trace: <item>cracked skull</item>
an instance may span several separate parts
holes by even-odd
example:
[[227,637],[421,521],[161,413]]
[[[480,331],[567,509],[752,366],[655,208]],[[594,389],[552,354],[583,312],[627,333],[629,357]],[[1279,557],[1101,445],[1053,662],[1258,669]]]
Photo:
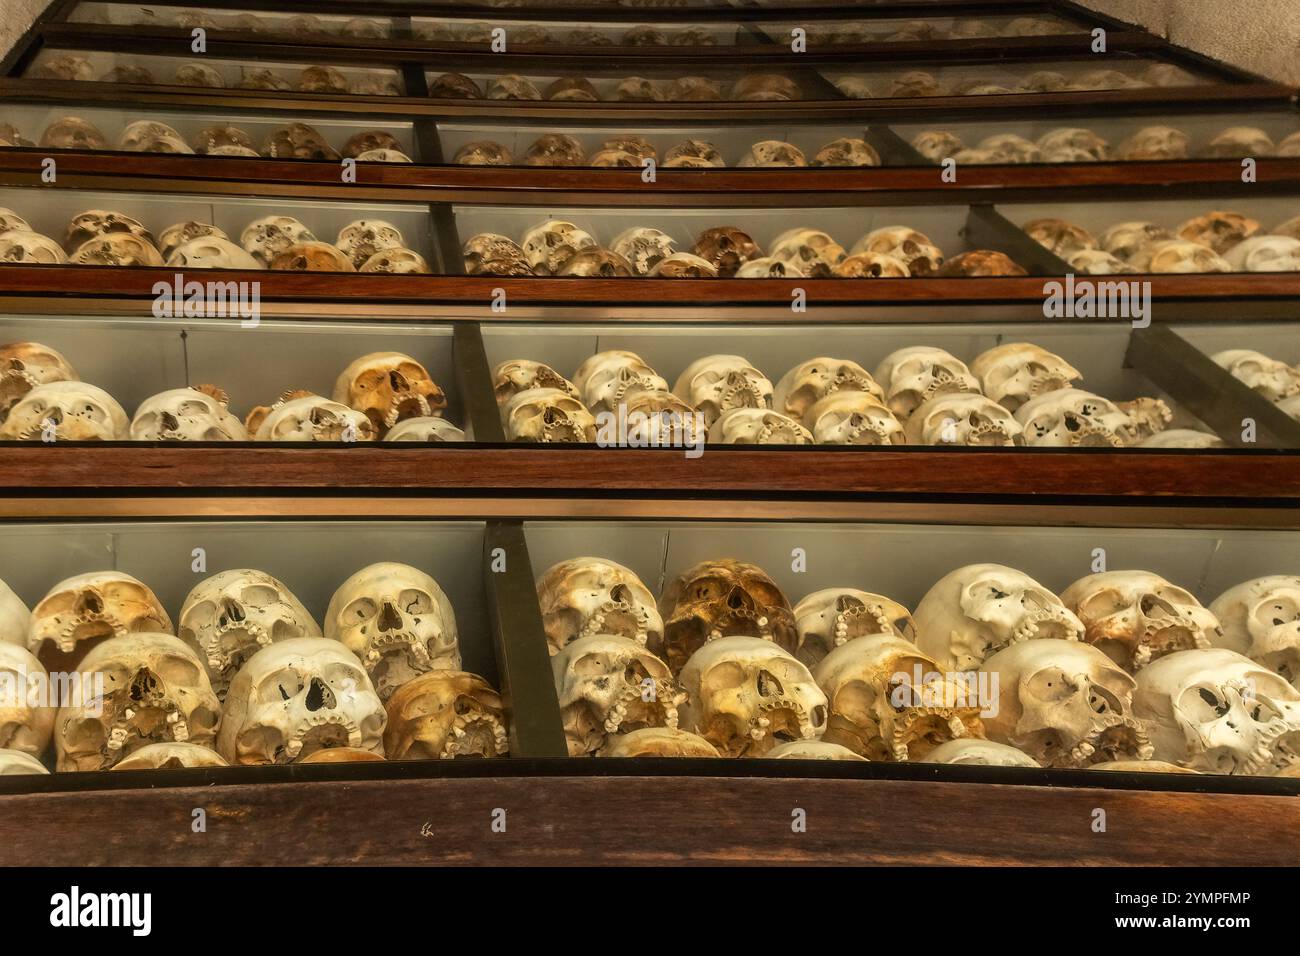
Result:
[[1105,653],[1120,666],[1134,674],[1152,661],[1175,651],[1208,647],[1217,642],[1220,631],[1219,620],[1189,592],[1148,571],[1109,571],[1089,575],[1073,583],[1061,595],[1065,604],[1077,613],[1085,627],[1084,640]]
[[1042,639],[1081,640],[1085,627],[1056,595],[1019,570],[996,564],[972,564],[953,570],[935,583],[918,604],[914,616],[920,649],[935,659],[943,671],[972,671],[991,655],[1015,644]]
[[254,654],[237,674],[227,695],[221,730],[217,742],[218,752],[232,765],[282,764],[298,761],[320,750],[346,746],[383,754],[384,708],[359,660],[341,642],[324,638],[303,637],[274,643]]
[[606,634],[626,637],[642,645],[662,646],[663,624],[652,594],[635,573],[622,565],[602,558],[580,557],[560,562],[548,569],[537,582],[537,590],[550,652],[552,657],[574,640],[595,634]]
[[1300,687],[1300,575],[1271,575],[1250,580],[1227,590],[1211,603],[1209,610],[1222,624],[1222,633],[1212,638],[1214,644],[1244,655],[1283,676],[1295,686]]
[[594,754],[605,746],[610,736],[649,727],[678,727],[678,707],[685,699],[663,661],[634,640],[610,634],[593,634],[571,642],[552,658],[552,668],[569,754],[574,757]]
[[441,670],[459,671],[461,660],[454,609],[440,585],[429,575],[413,566],[392,562],[380,562],[363,568],[347,579],[334,593],[325,616],[325,636],[340,641],[362,661],[381,699],[387,700],[396,689],[422,673]]
[[342,372],[335,384],[333,399],[365,414],[380,433],[407,418],[438,416],[447,406],[447,399],[442,389],[433,381],[425,367],[411,356],[396,352],[376,352],[357,358]]
[[811,668],[834,649],[858,637],[881,634],[899,637],[914,643],[916,632],[911,612],[901,604],[881,595],[852,588],[829,588],[810,593],[794,606],[799,642],[796,657]]
[[103,680],[103,696],[92,696],[87,689],[78,704],[61,707],[55,720],[55,740],[59,772],[109,769],[126,756],[152,743],[189,742],[204,746],[212,745],[221,715],[221,706],[212,690],[202,662],[185,643],[171,634],[135,633],[105,641],[89,652],[79,666],[81,687],[95,690],[98,680]]
[[232,569],[215,574],[196,585],[186,597],[179,616],[179,637],[193,648],[206,665],[213,687],[219,698],[224,699],[231,682],[244,663],[260,649],[274,642],[301,637],[321,637],[320,627],[300,601],[281,581],[262,571],[250,569]]
[[457,670],[439,670],[425,673],[403,684],[387,702],[388,723],[384,733],[384,749],[389,759],[445,759],[467,757],[498,757],[508,753],[508,724],[501,696],[482,677]]

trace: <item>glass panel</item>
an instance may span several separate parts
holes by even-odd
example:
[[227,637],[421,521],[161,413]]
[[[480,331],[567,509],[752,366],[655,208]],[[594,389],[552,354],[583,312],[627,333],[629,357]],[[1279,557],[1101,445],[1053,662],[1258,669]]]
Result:
[[775,41],[784,44],[791,42],[793,28],[805,29],[808,47],[887,42],[930,42],[984,38],[1064,35],[1085,32],[1087,27],[1059,16],[1037,14],[1030,16],[888,19],[798,20],[773,23],[763,22],[760,27]]
[[309,42],[327,38],[382,39],[394,36],[394,22],[385,17],[282,13],[272,11],[216,10],[199,6],[162,6],[93,2],[82,2],[77,5],[68,18],[71,22],[119,26],[148,26],[191,30],[195,28],[278,36]]
[[810,71],[796,76],[774,72],[756,72],[751,68],[710,68],[705,65],[670,69],[637,63],[624,70],[584,70],[581,75],[554,70],[530,69],[522,74],[503,74],[472,67],[463,72],[446,72],[446,66],[426,71],[431,96],[437,99],[514,101],[613,102],[637,103],[694,101],[760,102],[839,98],[837,93]]

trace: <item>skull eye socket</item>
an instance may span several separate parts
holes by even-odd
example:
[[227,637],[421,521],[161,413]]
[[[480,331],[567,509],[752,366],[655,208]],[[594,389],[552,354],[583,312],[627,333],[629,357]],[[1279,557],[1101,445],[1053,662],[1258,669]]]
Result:
[[1049,668],[1037,672],[1027,681],[1026,686],[1030,694],[1037,700],[1053,702],[1069,698],[1074,693],[1074,688],[1067,679],[1065,673],[1058,668]]
[[200,417],[209,414],[210,410],[204,403],[196,401],[186,401],[177,406],[176,415],[183,417]]
[[1300,620],[1300,604],[1290,598],[1277,598],[1261,605],[1256,612],[1256,618],[1275,627],[1283,626]]
[[269,606],[279,601],[279,593],[274,587],[267,585],[249,585],[241,590],[240,599],[242,603],[249,606],[261,608]]
[[408,589],[401,592],[398,599],[399,607],[408,614],[416,615],[427,614],[433,610],[433,604],[431,596],[424,592],[413,589]]
[[1201,685],[1186,690],[1179,702],[1179,708],[1189,721],[1198,724],[1209,723],[1223,718],[1231,709],[1231,703],[1221,689],[1212,685]]
[[344,609],[341,619],[343,626],[353,626],[367,622],[373,618],[377,612],[377,605],[373,600],[367,597],[362,597],[353,601]]
[[171,656],[160,659],[152,668],[167,684],[178,686],[193,686],[200,683],[200,671],[198,666],[192,661],[185,658]]
[[731,661],[724,661],[708,671],[703,685],[713,692],[729,690],[743,686],[747,679],[746,669],[738,663]]
[[1117,590],[1107,589],[1089,597],[1080,603],[1077,610],[1080,617],[1086,620],[1098,620],[1106,618],[1118,613],[1128,607],[1129,603]]
[[572,671],[575,675],[588,678],[604,676],[608,670],[603,655],[589,654],[581,657],[572,664]]
[[298,695],[305,686],[305,681],[296,669],[289,667],[279,671],[263,682],[259,690],[258,698],[261,703],[273,704],[290,700]]
[[690,585],[688,591],[691,598],[696,601],[712,601],[720,598],[724,592],[725,583],[714,578],[703,578],[697,580]]

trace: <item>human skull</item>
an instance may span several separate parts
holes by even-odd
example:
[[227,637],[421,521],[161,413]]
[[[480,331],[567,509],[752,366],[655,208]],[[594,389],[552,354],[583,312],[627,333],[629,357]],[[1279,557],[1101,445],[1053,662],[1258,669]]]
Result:
[[32,611],[30,629],[26,636],[26,648],[52,670],[67,670],[75,667],[89,650],[105,640],[146,632],[173,632],[172,621],[154,593],[148,586],[125,572],[101,571],[74,576],[55,585]]
[[351,92],[351,88],[347,76],[336,68],[325,66],[311,66],[302,70],[299,76],[298,89],[305,92],[335,94],[347,94]]
[[119,139],[119,149],[126,151],[174,154],[193,154],[193,150],[175,129],[165,124],[152,121],[138,121],[130,124],[125,128]]
[[310,125],[302,123],[292,123],[272,131],[265,140],[261,152],[264,157],[275,158],[337,161],[341,158],[339,153],[331,146],[320,131]]
[[738,101],[787,101],[800,99],[802,94],[798,84],[788,76],[772,73],[747,73],[734,83],[731,92],[731,98]]
[[31,614],[25,603],[17,596],[7,584],[0,580],[0,644],[8,643],[26,647],[31,626]]
[[204,88],[224,88],[226,84],[220,72],[207,64],[189,63],[181,66],[175,71],[174,80],[177,85]]
[[703,414],[706,425],[711,425],[725,412],[739,408],[771,409],[773,398],[773,385],[761,372],[742,357],[733,355],[712,355],[696,360],[680,375],[673,387],[672,392]]
[[1015,410],[1014,416],[1024,429],[1025,444],[1031,446],[1066,447],[1121,447],[1135,443],[1136,434],[1128,415],[1109,400],[1079,389],[1062,388],[1034,397]]
[[1300,371],[1256,351],[1244,349],[1234,349],[1217,352],[1212,357],[1213,361],[1239,381],[1271,402],[1278,402],[1300,392]]
[[988,740],[969,738],[959,738],[939,745],[927,754],[923,762],[941,764],[1039,768],[1038,762],[1028,755],[1014,747]]
[[298,761],[317,751],[343,745],[383,754],[384,708],[359,660],[340,641],[304,636],[276,642],[254,654],[237,673],[227,695],[217,750],[232,765],[282,764]]
[[331,244],[318,241],[306,241],[293,244],[272,259],[268,268],[279,271],[340,272],[353,273],[357,271],[350,258]]
[[880,166],[881,160],[877,150],[863,139],[848,137],[836,139],[822,146],[809,164],[815,167],[829,166],[842,167],[857,167]]
[[228,235],[215,225],[196,221],[184,221],[169,226],[160,233],[156,245],[164,259],[170,259],[180,247],[196,239],[213,238],[228,240]]
[[378,439],[376,428],[366,414],[339,403],[308,392],[288,392],[272,406],[260,406],[251,412],[245,421],[245,427],[255,441],[298,442],[309,441],[373,441]]
[[244,250],[268,268],[276,257],[297,243],[314,241],[315,237],[305,225],[293,217],[275,215],[256,220],[248,225],[241,234],[240,243]]
[[206,385],[165,391],[142,401],[130,426],[130,439],[136,441],[249,441],[246,429],[239,419],[228,411],[229,399],[221,389]]
[[1097,238],[1101,249],[1126,262],[1130,261],[1152,245],[1174,239],[1173,233],[1163,226],[1148,222],[1124,222],[1109,227]]
[[467,441],[466,432],[444,419],[436,417],[417,417],[403,420],[386,432],[383,441],[444,442],[460,442]]
[[635,352],[615,349],[599,352],[585,360],[576,371],[573,382],[588,409],[613,412],[635,392],[649,390],[668,390],[667,382]]
[[547,220],[530,228],[523,236],[522,246],[526,259],[538,275],[557,274],[566,262],[581,251],[599,247],[594,238],[588,233],[570,222],[562,220]]
[[53,685],[44,667],[37,658],[20,644],[0,640],[0,747],[7,751],[19,751],[38,758],[44,753],[53,732],[56,708],[61,703],[53,698]]
[[927,130],[917,135],[911,142],[912,147],[923,156],[934,163],[939,163],[963,150],[966,146],[959,137],[950,132],[938,130]]
[[573,102],[597,102],[600,98],[599,93],[590,81],[582,77],[561,77],[548,85],[543,94],[544,99],[552,101]]
[[721,167],[726,165],[721,153],[714,144],[701,140],[689,139],[677,144],[668,150],[664,156],[664,167],[677,166],[677,161],[685,159],[701,161],[705,166]]
[[1175,652],[1154,662],[1138,674],[1134,705],[1137,716],[1148,722],[1157,759],[1202,772],[1228,774],[1275,775],[1300,763],[1300,693],[1282,677],[1246,657],[1223,647]]
[[464,165],[487,166],[510,165],[514,164],[514,158],[510,151],[503,145],[494,141],[472,141],[459,148],[453,159],[454,163]]
[[71,53],[56,53],[42,56],[29,75],[33,78],[76,81],[81,82],[92,81],[95,75],[93,66],[87,57]]
[[695,734],[675,728],[663,727],[644,727],[629,733],[610,736],[606,745],[597,755],[603,757],[720,757],[718,751],[710,742]]
[[777,584],[760,567],[731,559],[700,562],[676,576],[661,595],[657,608],[664,622],[662,643],[651,641],[650,650],[663,657],[675,674],[679,672],[689,657],[707,642],[734,635],[743,635],[773,642],[793,654],[799,646],[798,630],[790,603]]
[[1103,161],[1107,159],[1109,154],[1109,143],[1091,130],[1079,128],[1059,128],[1046,133],[1036,141],[1044,162],[1078,162]]
[[591,443],[596,439],[596,422],[592,414],[582,402],[561,389],[551,388],[533,388],[514,395],[507,402],[502,412],[507,439],[511,441]]
[[907,444],[1011,447],[1018,444],[1023,429],[1005,407],[982,395],[958,393],[942,393],[928,400],[916,409],[908,419],[905,428]]
[[1146,246],[1132,257],[1131,263],[1137,271],[1158,274],[1181,274],[1229,272],[1233,270],[1222,257],[1201,243],[1181,240],[1167,240]]
[[741,167],[804,167],[809,164],[802,150],[790,143],[778,140],[763,140],[752,144],[749,150],[737,165]]
[[742,263],[734,274],[734,278],[796,278],[805,276],[798,263],[787,262],[771,257],[764,256]]
[[910,611],[898,602],[878,594],[851,588],[827,588],[806,595],[793,609],[800,643],[794,655],[807,666],[813,667],[832,650],[856,638],[869,635],[888,634],[914,642],[916,634]]
[[1097,241],[1086,229],[1062,219],[1054,218],[1040,218],[1022,224],[1023,231],[1045,248],[1064,259],[1080,250],[1097,248]]
[[1082,374],[1059,356],[1031,343],[1013,342],[999,345],[980,354],[970,365],[971,372],[978,378],[984,394],[1008,410],[1013,412],[1032,398],[1054,391],[1072,387],[1074,383],[1082,378]]
[[183,269],[221,269],[260,270],[264,268],[260,262],[228,239],[214,236],[193,239],[178,246],[166,260],[166,266]]
[[154,246],[154,236],[139,220],[116,211],[90,210],[79,214],[72,219],[66,231],[65,247],[70,254],[91,240],[120,235],[138,238],[150,246]]
[[788,652],[773,642],[738,634],[709,642],[690,657],[682,670],[679,680],[688,697],[680,710],[681,726],[704,737],[724,756],[763,756],[780,743],[818,738],[826,731],[828,702],[807,668]]
[[320,627],[302,603],[281,581],[262,571],[250,569],[233,569],[214,574],[198,584],[189,592],[180,611],[178,636],[191,647],[204,662],[215,693],[224,700],[231,682],[240,669],[253,654],[274,642],[301,637],[322,637]]
[[55,349],[35,342],[21,342],[0,346],[0,422],[4,421],[14,406],[34,388],[43,384],[66,381],[79,381],[79,376],[65,357]]
[[1137,270],[1127,263],[1110,253],[1102,250],[1079,250],[1066,258],[1068,265],[1078,274],[1096,275],[1136,274]]
[[1239,243],[1259,232],[1261,225],[1259,221],[1239,213],[1228,211],[1213,211],[1204,215],[1189,219],[1178,228],[1178,234],[1182,239],[1201,244],[1221,255]]
[[422,674],[407,681],[387,701],[387,724],[384,734],[384,749],[389,759],[448,759],[460,757],[498,757],[508,753],[507,717],[501,696],[480,676],[457,670],[439,670]]
[[934,275],[942,277],[952,277],[956,276],[975,277],[1026,276],[1027,271],[1004,253],[993,250],[980,249],[962,253],[948,260]]
[[306,764],[330,764],[354,762],[382,762],[386,759],[376,752],[349,747],[331,747],[316,751],[299,762]]
[[606,745],[609,735],[630,732],[647,727],[677,727],[678,709],[684,698],[665,663],[636,641],[616,635],[596,633],[571,642],[552,657],[552,668],[569,755],[574,757],[594,754]]
[[8,264],[41,265],[66,263],[67,256],[57,242],[47,236],[25,229],[10,229],[0,233],[0,262]]
[[807,228],[794,228],[781,233],[773,242],[769,251],[770,257],[782,262],[795,265],[803,275],[814,277],[827,277],[833,274],[834,269],[846,256],[845,250],[826,233],[819,230]]
[[60,149],[105,150],[109,149],[108,141],[102,132],[92,124],[78,117],[69,116],[52,121],[46,128],[39,143],[42,147]]
[[1173,411],[1164,400],[1150,397],[1142,397],[1125,402],[1118,403],[1118,407],[1129,417],[1131,426],[1130,444],[1140,444],[1147,439],[1164,430],[1173,421]]
[[850,254],[873,253],[888,255],[903,262],[913,276],[926,276],[935,272],[944,262],[942,251],[923,233],[904,226],[889,226],[874,230],[861,238],[850,250]]
[[875,370],[874,379],[883,389],[888,407],[901,418],[908,416],[927,400],[943,393],[958,392],[980,394],[979,383],[964,363],[943,349],[926,346],[912,346],[896,350],[883,359]]
[[391,562],[381,562],[367,566],[352,575],[335,591],[325,615],[325,637],[340,641],[362,661],[381,699],[387,700],[395,690],[418,675],[433,670],[460,671],[461,659],[454,609],[441,587],[431,576],[412,566]]
[[1206,158],[1233,159],[1268,156],[1273,154],[1275,145],[1271,137],[1261,129],[1251,127],[1239,126],[1225,129],[1216,136],[1200,151],[1200,155]]
[[382,220],[358,220],[347,225],[340,231],[335,245],[347,256],[358,269],[376,254],[386,251],[405,247],[405,241],[400,230],[395,226]]
[[984,726],[990,739],[1022,750],[1044,767],[1083,768],[1095,763],[1124,759],[1148,760],[1154,752],[1142,722],[1134,716],[1133,696],[1136,682],[1096,648],[1074,641],[1047,639],[1016,644],[991,656],[983,664],[980,671],[997,677],[997,702],[985,712]]
[[1265,235],[1244,240],[1233,247],[1224,255],[1224,259],[1234,271],[1257,272],[1300,272],[1300,240],[1285,236]]
[[802,421],[815,403],[826,396],[840,392],[863,392],[883,402],[884,392],[867,370],[851,359],[817,357],[805,361],[789,370],[776,385],[773,392],[772,407],[777,411]]
[[[577,253],[565,262],[558,274],[562,276],[598,277],[630,277],[634,275],[633,268],[627,260],[610,250],[602,248],[588,248]],[[652,275],[658,274],[656,270]]]
[[465,241],[462,252],[465,270],[468,275],[493,275],[497,276],[534,275],[533,268],[521,247],[508,237],[492,233],[480,233]]
[[54,734],[59,772],[108,770],[125,757],[151,743],[188,742],[203,746],[212,746],[221,716],[221,706],[211,687],[203,664],[186,644],[173,635],[147,632],[112,638],[93,648],[79,664],[81,687],[90,688],[103,679],[103,697],[82,692],[82,700],[59,707]]
[[865,252],[848,256],[835,266],[833,276],[848,278],[909,278],[911,274],[906,264],[900,260],[886,254]]
[[1135,673],[1157,659],[1177,651],[1209,647],[1220,640],[1221,630],[1219,619],[1189,592],[1148,571],[1107,571],[1086,576],[1073,583],[1062,594],[1062,601],[1079,616],[1085,627],[1084,641],[1097,647],[1124,669]]
[[498,407],[503,408],[510,398],[521,392],[538,388],[558,389],[575,398],[580,398],[577,387],[548,365],[525,359],[515,359],[500,363],[493,369],[493,388]]
[[866,758],[839,744],[814,739],[790,741],[777,745],[763,756],[768,759],[833,760],[842,760],[866,762]]
[[212,747],[189,742],[173,742],[150,743],[134,751],[110,768],[114,771],[147,770],[168,770],[199,767],[225,767],[229,765]]
[[648,275],[664,259],[674,254],[677,240],[660,230],[646,227],[634,227],[621,232],[613,241],[609,249],[627,260],[637,275]]
[[835,391],[816,401],[804,414],[804,420],[816,444],[881,445],[900,445],[906,443],[904,428],[892,411],[868,392],[846,391]]
[[618,82],[612,98],[616,101],[625,102],[660,102],[664,100],[664,94],[656,85],[653,80],[642,77],[627,77]]
[[525,152],[523,159],[525,165],[544,167],[574,167],[587,165],[586,152],[581,142],[576,138],[566,134],[555,133],[543,135],[533,142]]
[[1021,571],[998,564],[971,564],[948,573],[932,586],[918,605],[913,616],[918,635],[917,646],[936,660],[944,672],[973,671],[991,656],[1013,645],[1038,640],[1080,641],[1085,630],[1082,622],[1055,594]]
[[379,433],[404,419],[439,415],[448,406],[444,392],[431,378],[426,368],[411,356],[396,352],[377,352],[362,356],[352,362],[336,380],[333,399],[365,414]]
[[736,408],[723,413],[708,430],[707,442],[718,444],[797,445],[814,443],[813,434],[800,423],[783,414],[765,408]]
[[[473,79],[462,74],[448,73],[431,80],[429,86],[430,96],[434,98],[467,99],[483,99],[483,92]],[[506,92],[514,92],[501,85],[511,77],[504,77],[500,80],[494,81],[490,89],[490,93],[495,92],[499,95],[489,95],[494,99],[540,99],[540,93],[532,86],[533,96],[509,96]],[[527,83],[517,76],[512,79]]]
[[77,265],[113,266],[120,267],[157,267],[165,264],[161,255],[150,242],[140,237],[123,233],[115,233],[91,239],[83,243],[72,252],[68,262]]
[[381,130],[367,130],[350,136],[340,153],[345,157],[359,158],[369,152],[403,152],[403,146],[393,134]]
[[115,399],[102,389],[80,381],[54,381],[35,386],[13,405],[0,428],[0,440],[23,440],[44,439],[51,431],[55,441],[104,441],[127,440],[129,436],[129,418]]
[[984,736],[978,705],[950,675],[939,675],[936,663],[910,642],[890,633],[860,636],[831,650],[813,669],[812,675],[830,703],[825,741],[842,745],[871,761],[902,761],[923,759],[936,745],[957,738]]
[[377,252],[363,263],[359,268],[359,273],[412,274],[427,274],[431,272],[429,265],[422,255],[412,250],[404,248],[396,248]]
[[1209,610],[1221,623],[1221,631],[1210,639],[1214,644],[1244,655],[1284,677],[1294,685],[1300,688],[1300,575],[1271,575],[1247,581],[1227,590],[1211,603]]
[[592,557],[581,557],[559,562],[548,569],[537,582],[537,592],[550,652],[552,657],[573,641],[595,634],[615,635],[631,639],[642,645],[650,643],[657,648],[662,648],[664,626],[652,594],[633,571],[610,560]]
[[1122,161],[1151,161],[1187,159],[1189,155],[1189,136],[1179,130],[1165,126],[1154,126],[1140,129],[1121,143],[1116,152],[1116,158]]
[[734,276],[743,265],[761,256],[761,251],[749,235],[737,227],[724,226],[707,229],[700,234],[690,252],[710,263],[716,270],[718,275],[725,277]]
[[49,770],[34,756],[18,750],[0,750],[0,776],[40,774],[49,774]]
[[1225,443],[1219,436],[1190,429],[1167,429],[1141,441],[1137,447],[1155,449],[1205,449],[1226,447]]
[[908,97],[937,96],[943,92],[939,83],[933,75],[924,71],[909,71],[893,77],[882,94],[885,98]]

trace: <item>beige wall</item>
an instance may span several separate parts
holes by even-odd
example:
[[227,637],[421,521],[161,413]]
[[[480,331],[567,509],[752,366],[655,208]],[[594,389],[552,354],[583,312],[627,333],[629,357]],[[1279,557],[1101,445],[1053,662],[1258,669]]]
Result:
[[1178,44],[1280,81],[1300,85],[1300,3],[1295,0],[1244,0],[1238,3],[1227,0],[1082,0],[1084,5],[1125,21],[1136,23]]

